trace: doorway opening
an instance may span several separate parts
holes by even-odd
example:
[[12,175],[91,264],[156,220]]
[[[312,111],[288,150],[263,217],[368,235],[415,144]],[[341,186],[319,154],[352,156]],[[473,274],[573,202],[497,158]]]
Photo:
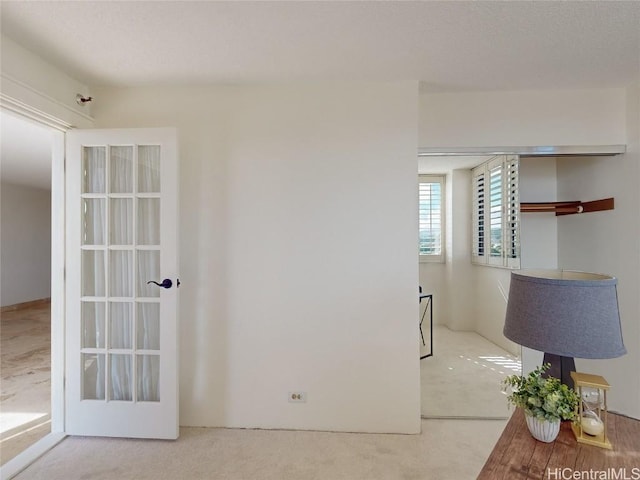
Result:
[[[511,415],[501,387],[501,380],[508,375],[521,372],[520,348],[507,341],[493,325],[478,324],[486,317],[499,318],[506,305],[504,292],[508,290],[510,270],[472,264],[472,175],[471,170],[494,156],[490,155],[448,156],[419,157],[419,176],[444,176],[442,254],[440,261],[421,261],[419,267],[420,285],[424,294],[433,294],[433,339],[425,338],[427,344],[433,342],[433,355],[421,360],[421,415],[427,418],[467,418],[506,419]],[[429,331],[423,322],[422,332],[426,335]],[[482,306],[476,298],[483,298]],[[505,286],[502,290],[495,286]],[[421,317],[425,305],[420,310]]]
[[3,110],[0,114],[2,123],[0,184],[1,226],[0,256],[2,277],[0,282],[1,358],[2,382],[0,402],[0,464],[4,464],[51,432],[51,247],[51,209],[52,158],[54,134],[51,128]]

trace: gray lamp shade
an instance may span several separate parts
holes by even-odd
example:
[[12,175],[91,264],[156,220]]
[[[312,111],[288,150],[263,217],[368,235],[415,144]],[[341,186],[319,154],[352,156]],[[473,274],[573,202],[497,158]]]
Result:
[[617,279],[610,276],[590,273],[554,270],[522,270],[512,273],[504,330],[504,335],[514,342],[539,351],[567,357],[598,359],[618,357],[626,353],[622,338],[616,288]]

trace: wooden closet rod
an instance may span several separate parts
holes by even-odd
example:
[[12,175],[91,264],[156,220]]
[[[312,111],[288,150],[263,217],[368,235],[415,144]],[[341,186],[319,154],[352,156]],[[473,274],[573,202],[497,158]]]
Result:
[[610,210],[614,210],[614,198],[609,198],[587,202],[576,201],[566,202],[524,202],[520,204],[520,209],[521,213],[543,213],[548,212],[555,213],[556,216]]

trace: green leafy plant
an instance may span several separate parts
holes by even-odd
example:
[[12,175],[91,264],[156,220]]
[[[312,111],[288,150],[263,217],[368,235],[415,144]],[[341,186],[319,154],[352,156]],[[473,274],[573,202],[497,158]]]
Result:
[[579,398],[577,393],[566,385],[562,384],[559,379],[551,376],[543,377],[543,373],[551,366],[547,363],[537,368],[526,376],[512,375],[507,377],[502,381],[505,388],[511,388],[511,393],[507,396],[508,403],[524,409],[525,413],[542,420],[554,421],[559,420],[575,420]]

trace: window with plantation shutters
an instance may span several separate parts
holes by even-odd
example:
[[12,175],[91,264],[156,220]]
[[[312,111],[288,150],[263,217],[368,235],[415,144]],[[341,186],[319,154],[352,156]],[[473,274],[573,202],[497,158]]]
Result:
[[511,268],[518,268],[520,252],[519,243],[519,213],[518,172],[519,158],[515,155],[499,155],[472,170],[472,197],[473,201],[472,228],[472,262],[480,264]]
[[444,191],[445,179],[443,176],[419,175],[419,257],[421,262],[444,262]]

